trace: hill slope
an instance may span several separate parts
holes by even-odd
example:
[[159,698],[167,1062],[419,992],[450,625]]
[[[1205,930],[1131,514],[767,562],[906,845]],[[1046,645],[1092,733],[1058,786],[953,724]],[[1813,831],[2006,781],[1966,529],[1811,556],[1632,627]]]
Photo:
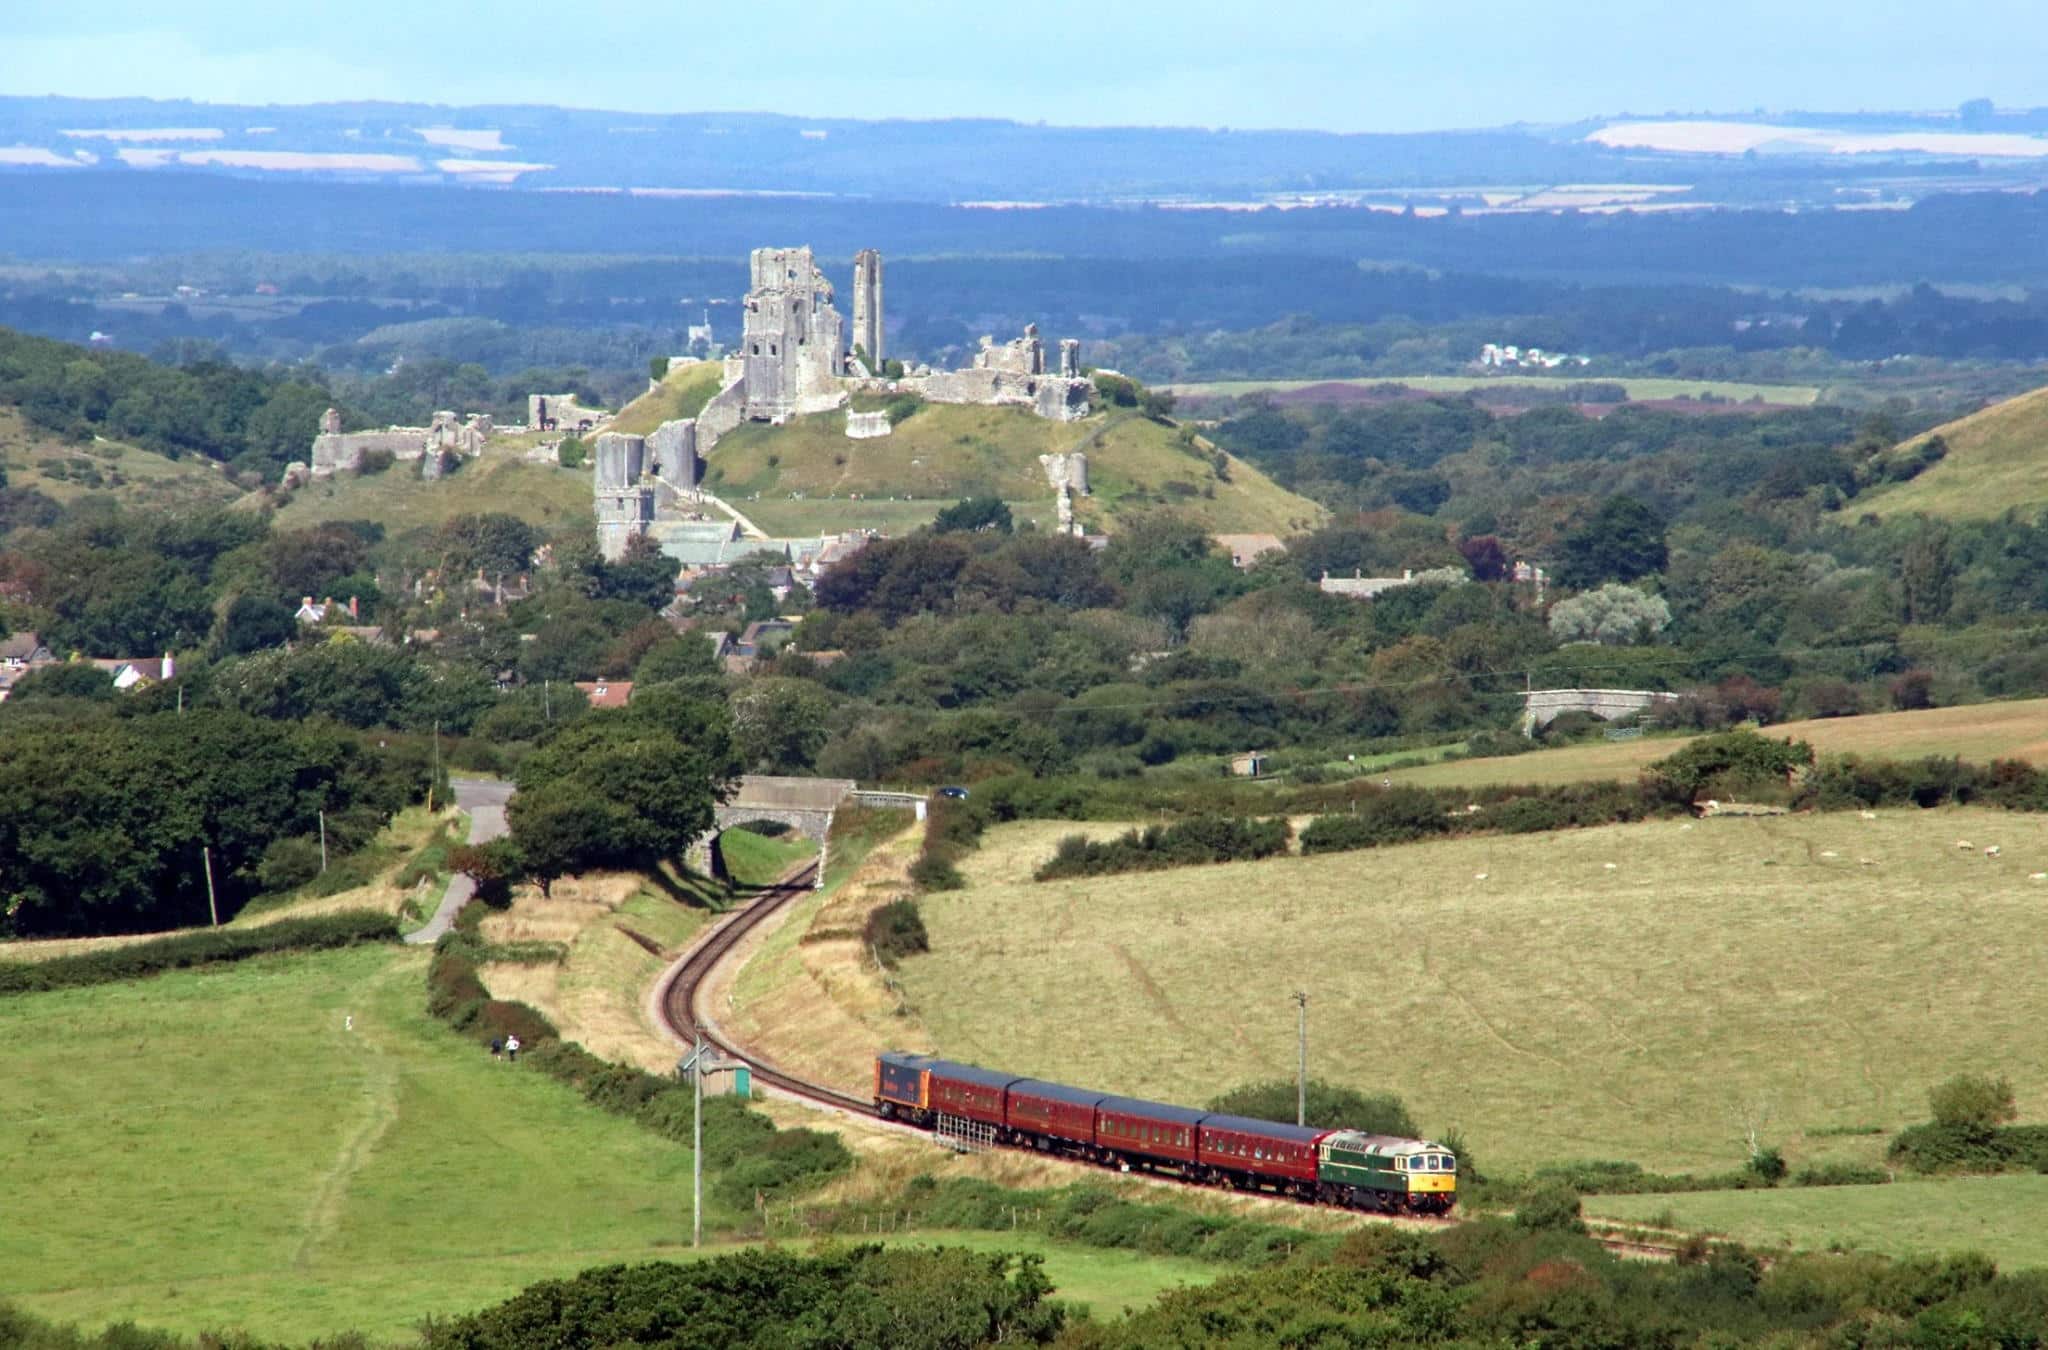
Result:
[[175,459],[144,449],[99,439],[87,444],[69,443],[29,423],[14,407],[0,404],[0,465],[11,488],[37,490],[66,506],[90,496],[111,496],[126,505],[160,509],[223,504],[240,495],[216,462],[195,457]]
[[1938,435],[1948,444],[1948,456],[1910,481],[1874,490],[1854,499],[1846,510],[1853,514],[1902,515],[1916,512],[1955,519],[1992,518],[2014,508],[2031,515],[2048,507],[2048,422],[2048,387],[1988,407],[1906,442],[1887,453],[1888,458],[1910,454]]
[[1114,532],[1119,521],[1141,511],[1169,506],[1214,530],[1290,534],[1312,528],[1327,515],[1319,505],[1286,491],[1249,464],[1223,456],[1199,436],[1183,444],[1180,429],[1127,411],[1097,414],[1079,423],[1048,422],[1021,408],[929,404],[901,423],[885,439],[849,440],[840,412],[796,419],[781,427],[747,425],[722,438],[707,459],[706,486],[753,513],[756,493],[766,515],[778,504],[801,500],[816,529],[887,523],[902,510],[898,498],[929,504],[931,511],[967,495],[999,496],[1048,527],[1054,519],[1054,495],[1038,459],[1041,454],[1086,450],[1092,495],[1075,503],[1080,520],[1091,530]]

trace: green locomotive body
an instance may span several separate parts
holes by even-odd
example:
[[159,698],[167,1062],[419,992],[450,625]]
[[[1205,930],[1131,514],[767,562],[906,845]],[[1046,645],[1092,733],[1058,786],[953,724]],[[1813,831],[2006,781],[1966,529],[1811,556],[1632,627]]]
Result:
[[1318,1195],[1326,1201],[1394,1213],[1441,1214],[1450,1211],[1456,1200],[1456,1160],[1449,1150],[1434,1142],[1339,1130],[1323,1137],[1318,1144]]

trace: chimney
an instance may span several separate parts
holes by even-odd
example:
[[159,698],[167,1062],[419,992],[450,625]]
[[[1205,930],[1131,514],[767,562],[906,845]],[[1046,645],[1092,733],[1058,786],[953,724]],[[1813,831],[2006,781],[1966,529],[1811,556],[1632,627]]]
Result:
[[312,602],[312,598],[309,594],[302,597],[302,603],[301,608],[303,609],[311,606]]
[[1412,569],[1404,568],[1403,571],[1403,580],[1412,580],[1414,575]]
[[352,595],[349,599],[348,604],[348,612],[352,620],[358,617],[358,597]]
[[161,677],[165,682],[175,678],[175,667],[173,654],[167,650],[163,657],[161,668]]

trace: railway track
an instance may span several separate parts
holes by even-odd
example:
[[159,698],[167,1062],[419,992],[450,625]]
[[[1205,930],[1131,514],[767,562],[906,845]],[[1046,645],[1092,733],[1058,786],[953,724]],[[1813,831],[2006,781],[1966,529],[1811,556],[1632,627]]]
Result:
[[[756,1083],[789,1097],[880,1123],[882,1119],[872,1101],[802,1079],[745,1050],[730,1039],[712,1017],[698,1009],[698,995],[707,978],[752,930],[813,890],[818,867],[815,862],[764,891],[748,905],[729,914],[665,976],[653,1002],[670,1031],[685,1044],[700,1039],[727,1057],[746,1062]],[[1594,1234],[1595,1239],[1619,1256],[1642,1260],[1670,1260],[1676,1250],[1636,1240]],[[1437,1219],[1415,1219],[1407,1221],[1430,1224],[1461,1221],[1455,1215]],[[1166,1185],[1187,1184],[1156,1176],[1150,1179]],[[1285,1200],[1285,1196],[1273,1195],[1266,1198]]]

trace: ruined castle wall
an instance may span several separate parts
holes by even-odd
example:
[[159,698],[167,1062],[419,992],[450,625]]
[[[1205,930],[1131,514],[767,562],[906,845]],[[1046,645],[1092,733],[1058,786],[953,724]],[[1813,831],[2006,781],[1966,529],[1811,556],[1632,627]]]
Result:
[[854,283],[852,344],[866,352],[870,373],[880,374],[884,362],[883,271],[881,256],[876,250],[866,249],[856,254],[854,261]]
[[666,421],[648,436],[646,444],[652,472],[658,479],[655,491],[657,509],[676,505],[679,493],[695,488],[699,480],[698,425],[694,418]]
[[888,413],[884,411],[866,412],[856,412],[849,410],[846,414],[845,436],[852,439],[864,439],[885,437],[891,434],[893,428]]
[[380,432],[322,433],[314,438],[311,456],[311,473],[316,478],[329,476],[337,472],[354,472],[359,471],[364,454],[373,450],[389,452],[397,460],[417,460],[425,451],[429,433],[427,428],[392,428]]
[[648,467],[646,437],[606,432],[596,437],[594,507],[601,555],[610,561],[622,557],[631,538],[644,532],[654,518],[655,494],[652,486],[642,481]]

